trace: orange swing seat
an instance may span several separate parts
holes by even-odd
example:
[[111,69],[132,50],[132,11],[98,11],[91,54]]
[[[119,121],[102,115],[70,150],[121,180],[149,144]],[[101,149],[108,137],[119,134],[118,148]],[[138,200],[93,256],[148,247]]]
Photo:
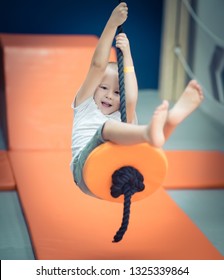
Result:
[[134,145],[129,145],[127,146],[114,144],[110,142],[107,142],[94,149],[88,157],[84,165],[83,172],[83,177],[85,182],[92,194],[104,200],[123,203],[123,197],[113,198],[110,193],[110,189],[112,184],[112,174],[118,169],[124,166],[131,166],[135,168],[143,175],[144,179],[145,189],[141,192],[135,193],[132,198],[132,201],[140,200],[150,195],[162,186],[168,169],[168,162],[165,154],[162,149],[153,147],[146,143]]

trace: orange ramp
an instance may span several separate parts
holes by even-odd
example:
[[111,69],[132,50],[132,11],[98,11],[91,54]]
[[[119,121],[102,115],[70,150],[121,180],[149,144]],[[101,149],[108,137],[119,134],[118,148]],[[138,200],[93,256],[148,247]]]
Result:
[[15,170],[15,175],[17,179],[19,192],[23,207],[29,226],[30,233],[35,253],[37,259],[165,259],[222,259],[221,255],[191,220],[176,204],[162,188],[146,199],[132,203],[129,227],[122,241],[118,243],[112,243],[113,237],[120,225],[123,204],[105,201],[93,198],[82,193],[74,184],[68,167],[70,159],[70,151],[22,152],[10,152],[10,157]]
[[166,193],[162,188],[146,199],[133,203],[130,224],[123,240],[117,244],[112,243],[112,238],[120,223],[122,205],[92,198],[82,193],[73,182],[69,166],[71,155],[70,147],[71,141],[72,111],[70,105],[77,90],[88,69],[89,63],[98,38],[90,36],[72,36],[68,37],[54,36],[17,36],[9,35],[2,38],[5,68],[7,112],[9,138],[10,158],[16,180],[18,192],[20,197],[33,244],[36,257],[40,259],[222,259],[221,255],[204,235]]

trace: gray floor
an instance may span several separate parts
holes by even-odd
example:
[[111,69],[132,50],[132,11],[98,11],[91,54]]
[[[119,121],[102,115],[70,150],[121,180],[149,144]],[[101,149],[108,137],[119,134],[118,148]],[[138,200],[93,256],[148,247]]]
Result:
[[11,259],[18,260],[30,260],[34,259],[32,248],[28,232],[24,218],[19,201],[17,194],[14,190],[5,192],[0,192],[0,229],[1,227],[0,234],[0,259],[13,260]]
[[[169,190],[168,193],[208,238],[220,252],[224,255],[224,188],[220,190],[213,189],[207,190]],[[10,192],[0,192],[0,259],[34,259],[34,257],[26,225],[20,205],[18,197],[16,192],[12,191]],[[209,117],[199,110],[193,113],[181,126],[177,128],[175,132],[167,142],[163,149],[170,150],[215,150],[224,151],[224,128],[215,122]],[[154,109],[160,102],[157,91],[152,91],[146,90],[139,93],[139,100],[137,110],[139,123],[147,123]],[[0,133],[0,149],[4,149],[4,145]]]
[[207,237],[220,252],[224,257],[224,189],[220,190],[182,190],[174,191],[169,190],[168,193],[185,212]]

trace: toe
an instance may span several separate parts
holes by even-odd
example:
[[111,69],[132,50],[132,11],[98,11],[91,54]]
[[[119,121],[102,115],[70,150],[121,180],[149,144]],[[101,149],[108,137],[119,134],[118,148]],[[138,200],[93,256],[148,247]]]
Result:
[[164,107],[167,108],[168,108],[169,104],[170,103],[166,100],[164,100],[163,103]]

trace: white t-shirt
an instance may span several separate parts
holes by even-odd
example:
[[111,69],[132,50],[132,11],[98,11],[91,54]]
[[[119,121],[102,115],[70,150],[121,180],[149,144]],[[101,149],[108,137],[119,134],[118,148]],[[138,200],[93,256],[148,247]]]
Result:
[[86,100],[78,106],[74,108],[74,104],[71,106],[74,110],[74,116],[72,132],[72,163],[75,158],[81,151],[91,139],[94,135],[99,127],[105,123],[109,119],[113,119],[121,122],[121,116],[119,110],[109,115],[104,115],[98,108],[92,96]]

